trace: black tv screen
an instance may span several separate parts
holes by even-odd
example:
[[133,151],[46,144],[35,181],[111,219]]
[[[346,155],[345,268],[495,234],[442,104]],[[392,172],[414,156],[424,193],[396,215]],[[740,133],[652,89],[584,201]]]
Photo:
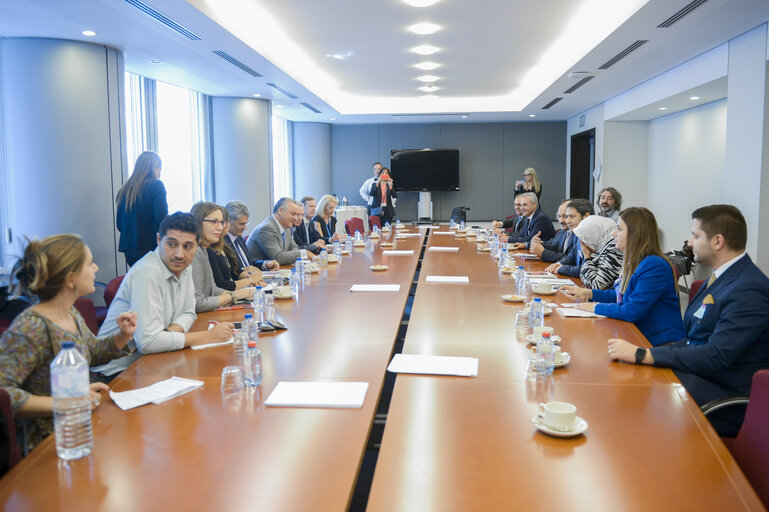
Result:
[[394,182],[394,186],[397,191],[459,191],[459,149],[391,149],[390,171]]

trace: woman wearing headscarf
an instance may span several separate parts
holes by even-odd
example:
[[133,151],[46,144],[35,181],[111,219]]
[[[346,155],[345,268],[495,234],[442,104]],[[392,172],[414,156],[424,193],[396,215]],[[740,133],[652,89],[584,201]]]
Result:
[[581,255],[584,260],[580,269],[580,277],[585,285],[589,288],[604,290],[610,289],[620,274],[623,262],[623,253],[616,246],[614,235],[616,224],[609,218],[594,215],[590,215],[582,220],[574,230],[574,234],[579,238],[581,246]]

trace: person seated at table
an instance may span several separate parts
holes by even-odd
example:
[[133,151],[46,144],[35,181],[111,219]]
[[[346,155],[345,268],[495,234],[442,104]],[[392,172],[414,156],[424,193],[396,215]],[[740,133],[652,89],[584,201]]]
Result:
[[[769,368],[769,323],[766,318],[769,307],[769,279],[752,261],[745,251],[747,240],[747,225],[739,209],[731,205],[710,205],[695,210],[692,214],[691,236],[688,243],[694,254],[695,262],[713,269],[713,274],[691,299],[684,315],[685,336],[682,340],[663,346],[645,349],[621,339],[608,339],[608,354],[613,360],[671,368],[698,405],[736,395],[750,395],[752,376],[757,370]],[[730,406],[712,413],[707,417],[721,436],[734,436],[739,429],[744,411]]]
[[594,213],[593,207],[590,201],[583,199],[573,199],[567,206],[565,213],[564,219],[569,230],[573,234],[570,238],[570,246],[568,250],[561,259],[545,268],[545,271],[561,275],[572,277],[580,277],[581,264],[585,261],[584,260],[578,238],[574,233],[574,229],[578,226],[580,222]]
[[[76,299],[94,292],[94,279],[98,268],[89,249],[79,236],[70,234],[61,234],[29,242],[22,257],[14,268],[14,277],[22,291],[37,297],[40,301],[19,314],[0,338],[0,386],[9,393],[15,419],[33,419],[28,431],[30,448],[38,444],[53,431],[52,415],[53,411],[49,366],[60,351],[64,342],[74,342],[82,356],[90,363],[104,363],[132,352],[127,345],[137,326],[137,315],[126,312],[108,319],[114,326],[113,333],[96,338],[74,306]],[[109,390],[104,383],[92,383],[90,387],[91,409],[99,405],[101,394]]]
[[388,222],[392,222],[395,215],[395,203],[397,196],[393,180],[390,175],[389,168],[383,167],[380,172],[377,180],[372,184],[370,192],[372,198],[371,209],[372,215],[376,215],[380,217],[380,221],[383,227]]
[[303,214],[301,218],[297,219],[298,223],[293,227],[293,236],[294,240],[300,248],[304,249],[317,254],[325,247],[325,242],[321,236],[316,230],[312,220],[315,215],[316,209],[316,202],[314,197],[306,196],[301,199],[301,203],[303,207]]
[[[532,192],[528,192],[520,195],[521,199],[521,215],[524,217],[523,224],[518,231],[507,238],[507,243],[518,243],[514,248],[517,249],[528,247],[530,241],[536,234],[542,240],[551,240],[555,234],[552,222],[545,212],[540,208],[537,196]],[[504,221],[492,221],[492,228],[500,228],[504,229],[513,225],[513,219],[507,219]]]
[[252,262],[249,258],[246,243],[242,236],[249,222],[250,212],[247,206],[242,201],[234,200],[224,205],[230,220],[227,226],[227,235],[223,237],[226,245],[232,251],[225,250],[230,263],[231,279],[235,280],[244,278],[251,274],[255,274],[257,279],[261,279],[261,271],[278,270],[280,265],[274,260],[256,260]]
[[[273,213],[261,222],[252,232],[247,241],[247,248],[251,260],[267,259],[277,260],[280,265],[291,265],[299,258],[307,259],[307,251],[300,248],[293,239],[291,230],[298,221],[302,214],[301,206],[293,198],[283,197],[276,202],[273,208]],[[297,204],[301,208],[296,208]]]
[[535,235],[530,242],[530,252],[540,257],[541,261],[548,262],[557,262],[567,254],[571,247],[573,237],[565,218],[567,206],[572,199],[566,199],[559,207],[557,211],[557,218],[561,227],[552,239],[543,241],[539,235]]
[[343,238],[339,233],[336,233],[336,224],[337,220],[333,215],[337,205],[337,200],[334,196],[328,195],[324,195],[320,200],[317,207],[316,213],[312,218],[312,225],[315,232],[319,234],[322,240],[326,243],[332,243]]
[[623,263],[623,254],[616,246],[614,235],[616,224],[610,218],[593,215],[583,220],[575,229],[574,233],[580,240],[580,254],[585,261],[577,260],[580,267],[580,277],[585,286],[601,290],[611,289],[615,281],[619,277]]
[[586,289],[575,286],[566,286],[561,288],[570,298],[580,301],[593,301],[578,305],[578,308],[612,318],[633,322],[653,346],[680,340],[685,336],[681,314],[676,276],[672,265],[661,249],[656,219],[651,211],[645,208],[631,207],[621,213],[614,236],[616,248],[624,254],[621,274],[612,290]]
[[249,300],[253,298],[253,289],[250,285],[250,279],[240,280],[240,286],[232,291],[217,286],[214,277],[213,269],[208,256],[208,248],[212,248],[214,255],[218,253],[224,232],[225,223],[221,207],[214,203],[201,201],[192,206],[191,212],[200,229],[200,241],[192,265],[192,276],[195,289],[196,313],[214,310],[222,306],[231,305],[242,299]]
[[137,311],[137,327],[131,344],[138,350],[131,355],[91,369],[107,378],[125,369],[142,355],[173,351],[201,344],[226,341],[232,337],[234,325],[223,321],[211,329],[192,333],[188,332],[196,318],[195,309],[195,289],[190,266],[197,253],[200,229],[193,216],[184,212],[177,212],[166,217],[161,223],[157,237],[158,247],[143,257],[125,276],[109,308],[106,319],[99,332],[100,336],[114,334],[114,319],[124,312]]
[[[231,261],[235,261],[237,258],[233,250],[225,242],[229,226],[229,215],[227,211],[224,207],[219,206],[224,219],[224,227],[218,242],[207,246],[206,250],[216,286],[228,291],[233,291],[250,286],[263,285],[267,285],[262,278],[261,272],[258,269],[249,273],[244,271],[234,280],[232,276]],[[201,247],[205,241],[201,239]]]

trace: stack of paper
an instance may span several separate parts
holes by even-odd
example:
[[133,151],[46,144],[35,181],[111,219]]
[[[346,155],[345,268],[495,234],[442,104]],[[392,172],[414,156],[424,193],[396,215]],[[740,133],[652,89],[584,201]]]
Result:
[[147,387],[137,389],[123,392],[118,392],[110,391],[110,397],[123,411],[150,403],[159,404],[203,386],[203,381],[194,380],[178,377],[171,377],[171,378],[158,382]]
[[397,292],[400,288],[400,284],[354,284],[350,289],[351,292]]
[[574,308],[558,308],[557,311],[565,317],[593,318],[606,318],[602,315],[598,315],[594,313]]
[[413,255],[415,251],[411,250],[385,250],[381,253],[384,255],[396,256]]
[[433,283],[469,283],[469,276],[429,276],[429,274],[426,278],[426,282]]
[[365,382],[279,382],[265,402],[265,406],[280,407],[314,407],[337,408],[362,408],[369,383]]
[[428,248],[428,252],[457,252],[459,249],[459,247],[446,247],[436,246],[432,246]]
[[395,373],[428,374],[437,375],[451,375],[473,377],[478,376],[478,358],[463,357],[423,355],[405,354],[396,354],[388,367],[388,371]]

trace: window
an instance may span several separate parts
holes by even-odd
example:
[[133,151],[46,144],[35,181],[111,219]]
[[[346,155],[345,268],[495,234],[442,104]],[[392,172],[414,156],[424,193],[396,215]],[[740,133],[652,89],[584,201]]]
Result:
[[132,173],[134,164],[139,155],[148,147],[145,135],[146,131],[145,127],[147,123],[145,117],[145,111],[146,97],[143,77],[133,73],[125,72],[125,85],[126,137],[127,145],[126,152],[129,176]]
[[273,169],[273,202],[283,197],[293,197],[293,179],[292,172],[291,151],[290,122],[284,118],[274,115],[272,117],[272,147]]
[[163,163],[161,178],[166,187],[169,212],[190,210],[192,204],[203,199],[203,172],[206,166],[203,120],[203,95],[194,91],[156,81],[157,148]]

